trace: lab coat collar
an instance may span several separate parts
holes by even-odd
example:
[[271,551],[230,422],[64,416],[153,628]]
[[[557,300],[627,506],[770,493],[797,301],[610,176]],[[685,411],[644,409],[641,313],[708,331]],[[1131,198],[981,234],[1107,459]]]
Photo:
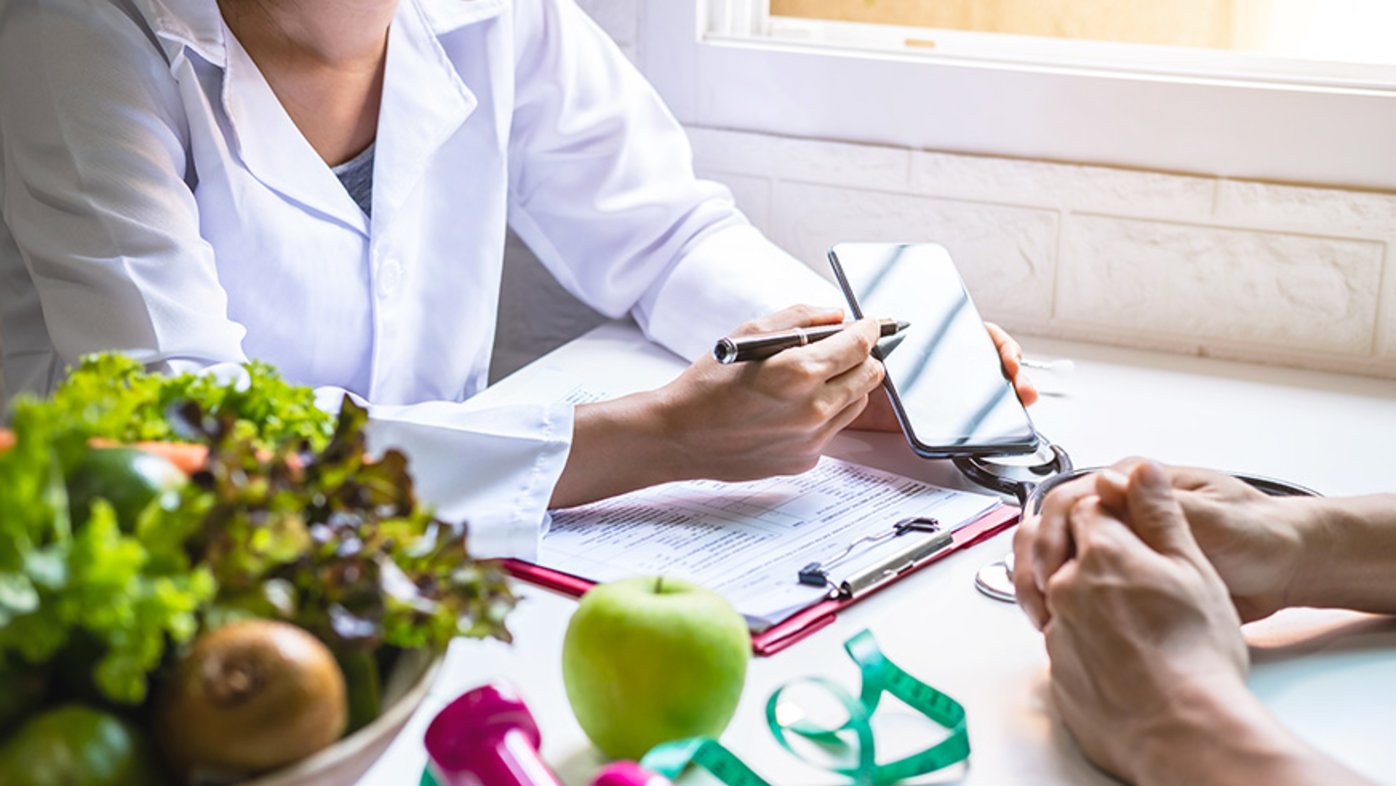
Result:
[[325,215],[367,235],[369,231],[368,219],[330,169],[295,124],[250,56],[235,39],[228,37],[225,43],[226,54],[221,99],[230,124],[235,148],[244,165],[257,180],[309,211]]
[[144,13],[156,37],[164,47],[166,57],[173,67],[180,59],[185,48],[191,49],[207,62],[222,67],[226,60],[226,53],[222,19],[216,0],[135,0]]
[[[375,156],[373,209],[375,225],[381,230],[409,195],[436,150],[479,104],[441,48],[437,36],[501,14],[508,0],[401,0],[389,32],[388,59]],[[328,216],[368,236],[369,220],[296,127],[248,54],[228,34],[215,0],[143,0],[174,68],[185,46],[224,71],[221,100],[229,118],[237,150],[245,165],[261,182],[309,210]]]
[[[374,178],[373,217],[376,235],[384,232],[423,175],[434,153],[457,131],[480,103],[465,83],[436,36],[443,21],[431,19],[431,9],[444,7],[453,0],[404,0],[389,32],[385,81],[378,125]],[[464,3],[454,0],[459,5],[484,8],[485,0]],[[464,25],[462,15],[449,20]],[[501,3],[491,2],[497,14]],[[471,17],[472,22],[485,17]]]
[[503,11],[510,0],[420,0],[420,4],[429,20],[432,27],[438,35],[453,31],[464,26],[497,16]]

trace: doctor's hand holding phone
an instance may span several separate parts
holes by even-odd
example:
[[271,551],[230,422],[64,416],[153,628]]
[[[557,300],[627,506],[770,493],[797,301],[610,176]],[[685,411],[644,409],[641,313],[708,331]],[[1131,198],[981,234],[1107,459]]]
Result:
[[1038,392],[1021,372],[1021,348],[1000,327],[982,321],[946,249],[936,244],[848,243],[835,245],[828,253],[831,265],[855,316],[888,314],[909,322],[911,328],[879,343],[873,354],[886,364],[885,396],[878,396],[861,426],[903,430],[916,453],[927,458],[1021,454],[1034,451],[1040,442],[1025,407],[1035,402]]
[[[553,493],[552,507],[565,507],[663,482],[698,478],[735,481],[801,473],[813,467],[830,439],[846,427],[898,430],[898,418],[881,389],[886,371],[878,349],[883,320],[868,318],[846,323],[843,309],[799,305],[744,323],[728,336],[734,339],[801,329],[842,328],[813,342],[780,351],[755,362],[722,363],[711,354],[699,359],[669,384],[656,390],[580,406],[567,468]],[[992,340],[980,327],[979,334],[996,370],[995,350],[1016,373],[1018,348],[1001,330]],[[1020,375],[1020,389],[1033,391]]]

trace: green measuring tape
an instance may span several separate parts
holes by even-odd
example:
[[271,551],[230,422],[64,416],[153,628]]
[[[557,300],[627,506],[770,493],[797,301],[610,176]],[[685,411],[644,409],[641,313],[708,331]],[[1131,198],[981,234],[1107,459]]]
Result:
[[[856,699],[832,681],[816,677],[793,681],[777,689],[766,702],[767,725],[779,744],[796,758],[804,758],[794,742],[799,739],[853,763],[847,766],[827,766],[823,769],[851,778],[854,786],[882,786],[930,773],[969,759],[970,751],[965,711],[961,704],[907,673],[883,654],[869,630],[863,630],[845,642],[844,648],[860,668],[862,684]],[[702,768],[728,786],[771,786],[720,743],[711,738],[699,737],[662,744],[652,749],[640,763],[643,768],[674,781],[690,766]],[[934,746],[887,763],[877,764],[871,718],[886,692],[949,731],[948,736]],[[808,685],[830,694],[847,714],[847,719],[837,726],[822,726],[805,719],[783,720],[779,717],[782,698],[792,689]],[[422,773],[421,786],[437,786],[429,772]]]
[[[836,684],[821,678],[809,678],[786,684],[772,694],[766,705],[767,726],[783,748],[798,758],[804,758],[792,740],[797,738],[856,762],[848,766],[833,766],[824,768],[852,779],[854,786],[879,786],[930,773],[966,760],[970,753],[965,711],[961,704],[907,673],[884,655],[869,631],[864,630],[845,642],[845,649],[861,669],[862,687],[856,699]],[[728,786],[771,786],[733,754],[712,738],[697,738],[658,745],[641,760],[641,767],[673,780],[691,765],[703,768]],[[935,746],[887,763],[877,763],[871,719],[884,693],[889,693],[949,731],[949,735]],[[842,724],[828,728],[803,719],[787,722],[778,717],[782,697],[791,689],[806,684],[832,695],[849,717]]]

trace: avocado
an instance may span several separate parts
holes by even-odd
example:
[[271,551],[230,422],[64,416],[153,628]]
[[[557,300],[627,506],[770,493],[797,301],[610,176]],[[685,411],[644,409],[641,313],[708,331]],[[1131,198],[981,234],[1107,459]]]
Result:
[[167,459],[131,447],[98,447],[89,449],[67,476],[66,482],[71,520],[75,527],[82,527],[90,515],[93,502],[100,497],[112,505],[120,528],[127,532],[133,531],[138,517],[144,509],[163,494],[178,490],[187,482],[186,475]]
[[117,715],[82,705],[71,704],[49,710],[30,719],[0,749],[0,783],[11,786],[158,786],[165,782],[153,745],[142,731]]

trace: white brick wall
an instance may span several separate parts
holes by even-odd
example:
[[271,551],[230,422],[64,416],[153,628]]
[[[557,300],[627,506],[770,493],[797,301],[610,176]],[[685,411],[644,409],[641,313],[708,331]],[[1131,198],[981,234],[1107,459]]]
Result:
[[696,128],[690,130],[700,173],[731,185],[738,202],[773,239],[822,273],[827,246],[841,240],[934,240],[951,250],[984,315],[1020,332],[1396,378],[1396,270],[1387,270],[1396,240],[1396,195],[1232,181],[1211,178],[907,150]]
[[[727,184],[758,228],[822,273],[826,248],[838,240],[934,240],[949,247],[984,314],[1019,332],[1396,378],[1396,195],[876,147],[692,127],[696,165],[701,173]],[[643,44],[637,37],[642,0],[579,0],[632,58]]]

